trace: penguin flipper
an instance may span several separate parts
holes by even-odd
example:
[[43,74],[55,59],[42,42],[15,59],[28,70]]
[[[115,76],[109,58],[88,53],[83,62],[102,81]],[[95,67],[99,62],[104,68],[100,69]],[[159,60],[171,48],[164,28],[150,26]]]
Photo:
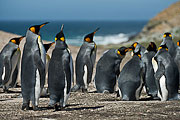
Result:
[[13,73],[12,78],[12,82],[10,83],[10,87],[14,88],[16,85],[18,75],[19,69],[19,67],[17,65]]
[[[64,69],[65,73],[66,77],[65,75],[67,82],[67,89],[66,94],[68,94],[70,92],[72,80],[71,77],[72,77],[70,65],[70,59],[65,58],[64,59]],[[70,56],[68,57],[70,58]]]
[[91,55],[92,65],[94,66],[96,58],[96,53],[97,49],[98,48],[94,47],[92,52]]
[[4,85],[8,83],[9,79],[10,79],[12,66],[10,62],[10,58],[8,57],[7,56],[4,60],[5,73],[5,77],[2,83]]
[[41,83],[41,87],[45,86],[44,85],[45,79],[45,66],[40,56],[39,55],[39,51],[37,51],[39,50],[35,51],[34,55],[34,59],[35,65],[36,65],[38,70],[39,70],[40,74],[40,78],[41,82],[39,83]]
[[116,63],[115,68],[116,75],[116,79],[119,77],[120,73],[120,63]]
[[89,84],[91,82],[93,70],[93,63],[91,62],[93,62],[91,58],[87,58],[87,72],[88,70],[87,79],[87,84]]
[[159,61],[157,72],[156,70],[155,76],[156,80],[159,80],[163,75],[165,71],[165,67],[164,66],[161,61],[160,63]]

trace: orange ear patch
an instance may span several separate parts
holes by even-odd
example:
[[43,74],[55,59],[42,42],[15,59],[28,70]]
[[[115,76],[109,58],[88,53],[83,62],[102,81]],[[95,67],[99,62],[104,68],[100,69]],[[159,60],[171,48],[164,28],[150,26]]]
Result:
[[16,40],[11,40],[11,43],[12,41],[15,45],[16,44]]
[[61,41],[65,41],[65,38],[63,37],[60,38]]
[[133,45],[133,46],[135,49],[137,45],[136,41]]
[[121,55],[120,51],[119,50],[116,52],[120,55]]
[[177,41],[177,45],[180,46],[180,43],[178,42]]
[[90,42],[91,41],[90,38],[85,38],[86,43],[87,42]]
[[30,30],[31,31],[34,33],[35,33],[35,27],[31,27]]

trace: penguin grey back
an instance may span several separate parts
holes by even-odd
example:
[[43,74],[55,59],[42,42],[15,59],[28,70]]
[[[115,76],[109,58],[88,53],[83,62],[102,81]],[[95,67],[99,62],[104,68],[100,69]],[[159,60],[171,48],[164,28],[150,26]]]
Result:
[[142,78],[143,70],[143,64],[139,57],[136,55],[134,55],[131,60],[128,61],[125,65],[120,73],[120,77],[118,79],[118,83],[120,95],[122,96],[122,100],[138,100],[144,83]]

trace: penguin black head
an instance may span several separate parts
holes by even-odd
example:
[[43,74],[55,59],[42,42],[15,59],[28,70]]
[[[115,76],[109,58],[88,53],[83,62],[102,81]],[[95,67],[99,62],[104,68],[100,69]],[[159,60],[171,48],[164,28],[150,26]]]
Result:
[[172,40],[172,34],[168,32],[166,32],[165,34],[164,32],[163,38],[170,38],[168,39]]
[[166,44],[162,45],[158,48],[158,51],[162,49],[164,49],[168,51],[168,46],[167,48]]
[[93,37],[95,34],[100,28],[97,28],[95,31],[89,34],[84,37],[84,41],[89,43],[93,42]]
[[141,57],[140,51],[136,52],[135,51],[134,55],[137,55],[140,59]]
[[52,43],[44,44],[45,51],[47,52],[50,47],[54,44],[56,43],[54,42],[50,42]]
[[125,56],[127,54],[125,53],[129,51],[129,48],[122,46],[124,47],[120,47],[117,51],[117,54],[121,56]]
[[46,22],[40,25],[35,25],[30,27],[29,30],[38,35],[41,28],[45,25],[49,23],[50,22]]
[[154,42],[150,42],[149,46],[147,47],[147,51],[152,51],[157,52],[157,48],[155,43]]
[[180,46],[180,39],[177,43],[177,46]]
[[129,48],[129,50],[135,50],[136,46],[140,43],[137,42],[134,42]]
[[13,38],[9,41],[15,44],[19,45],[21,41],[25,36],[21,36],[23,37],[19,37]]
[[64,24],[63,26],[62,24],[61,30],[57,35],[56,33],[55,41],[59,40],[64,42],[65,41],[65,37],[63,31]]

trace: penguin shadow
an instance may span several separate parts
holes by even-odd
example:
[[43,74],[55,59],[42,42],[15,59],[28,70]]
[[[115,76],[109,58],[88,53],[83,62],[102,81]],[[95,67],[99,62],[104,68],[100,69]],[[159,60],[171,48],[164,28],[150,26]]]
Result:
[[21,93],[21,91],[15,91],[9,90],[4,92],[3,90],[0,90],[0,93],[10,94],[15,93]]
[[157,101],[158,100],[159,102],[160,98],[158,97],[153,97],[149,96],[151,97],[143,98],[139,99],[139,101]]
[[[69,105],[65,105],[67,106],[64,108],[54,109],[56,108],[51,107],[47,106],[49,107],[41,107],[40,106],[39,111],[46,110],[55,109],[53,112],[60,111],[73,111],[86,110],[92,109],[93,110],[104,107],[105,106],[101,106],[89,107],[74,107],[76,106],[83,105],[81,104],[73,104]],[[31,106],[29,110],[33,110],[33,109]],[[75,106],[72,108],[68,108],[68,107],[72,107],[70,106]]]
[[72,111],[83,110],[87,110],[92,109],[93,110],[98,109],[103,107],[105,106],[96,106],[94,107],[84,107],[70,108],[65,108],[64,111]]
[[[67,107],[76,106],[83,105],[81,104],[69,104],[67,105],[66,106],[66,107],[61,109],[57,109],[54,111],[66,111]],[[39,111],[48,110],[53,109],[55,108],[47,106],[45,107],[39,107]],[[33,110],[33,108],[31,106],[29,110]]]
[[89,91],[91,92],[87,92],[90,93],[99,93],[96,91]]
[[14,99],[0,99],[1,103],[3,101],[13,100]]

